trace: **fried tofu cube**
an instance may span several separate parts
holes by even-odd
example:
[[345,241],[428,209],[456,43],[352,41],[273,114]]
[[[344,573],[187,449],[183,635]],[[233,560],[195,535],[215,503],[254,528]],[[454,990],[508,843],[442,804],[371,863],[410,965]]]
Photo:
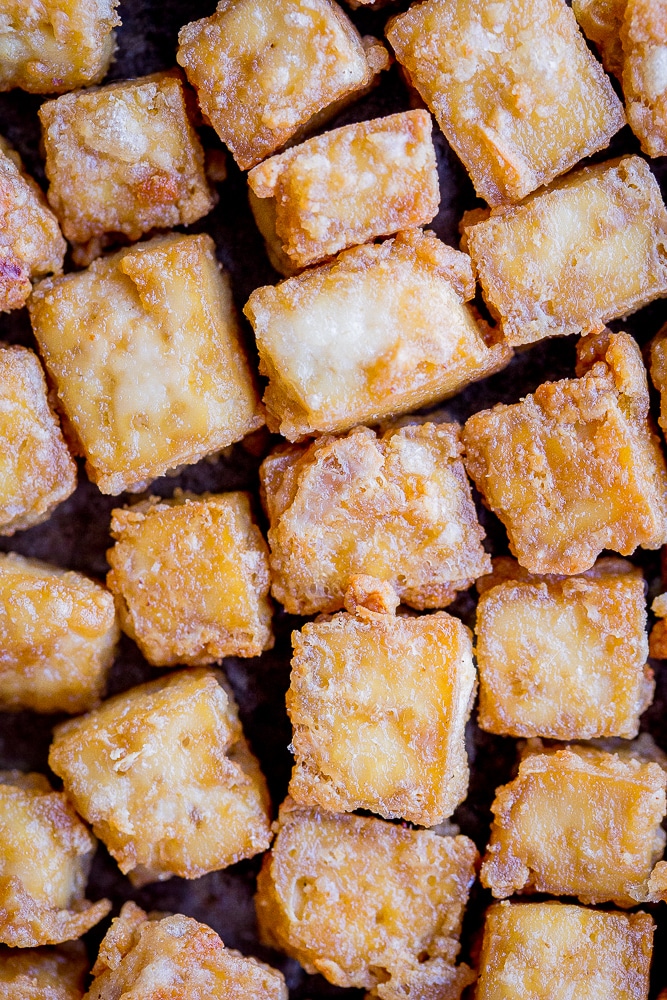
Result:
[[641,571],[623,560],[602,559],[585,575],[567,578],[532,576],[522,572],[514,560],[505,557],[494,564],[494,574],[477,582],[484,587],[477,607],[476,652],[480,681],[478,724],[487,731],[506,735],[529,737],[539,736],[566,740],[616,736],[630,739],[638,735],[640,715],[652,701],[654,689],[653,673],[647,665],[645,588]]
[[620,80],[623,68],[623,48],[621,43],[620,32],[626,8],[627,0],[572,0],[572,9],[581,29],[587,38],[593,42],[598,50],[605,70]]
[[237,492],[199,497],[184,495],[163,502],[155,496],[129,509],[117,509],[112,512],[111,534],[117,543],[106,553],[111,569],[106,583],[116,598],[123,629],[139,646],[146,659],[154,666],[203,665],[220,661],[227,656],[257,656],[273,645],[269,591],[268,548],[252,517],[249,493]]
[[660,410],[658,418],[658,422],[664,434],[667,434],[667,322],[650,343],[650,372],[652,381],[660,396]]
[[64,794],[53,790],[44,775],[3,770],[0,774],[0,943],[21,948],[60,943],[78,938],[105,917],[111,908],[110,902],[104,899],[93,904],[85,899],[86,883],[96,844],[95,839],[80,820]]
[[550,901],[539,903],[497,903],[487,909],[476,996],[477,1000],[551,1000],[555,997],[575,997],[579,1000],[648,1000],[649,976],[655,926],[651,916],[643,912],[630,914],[595,911],[579,906]]
[[562,0],[482,0],[472,5],[468,0],[429,0],[392,19],[386,33],[400,63],[405,67],[412,83],[436,117],[449,142],[469,172],[478,195],[494,206],[522,200],[531,192],[568,170],[584,157],[607,146],[613,136],[625,123],[622,106],[602,69],[585,44],[569,6]]
[[507,528],[511,551],[525,569],[538,574],[578,574],[590,568],[605,547],[628,556],[638,545],[655,550],[667,541],[667,472],[659,444],[647,420],[649,406],[648,385],[638,345],[628,334],[607,332],[578,341],[578,378],[544,384],[517,404],[500,405],[474,414],[465,424],[462,437],[466,451],[466,468],[486,501]]
[[93,262],[88,270],[41,282],[32,295],[29,309],[34,332],[68,422],[86,459],[88,474],[104,493],[118,494],[124,490],[142,490],[152,479],[177,466],[192,463],[231,444],[263,424],[261,406],[242,345],[228,278],[218,268],[213,240],[205,234],[186,236],[176,234],[154,239]]
[[667,593],[663,593],[654,599],[651,608],[658,620],[654,624],[649,637],[649,649],[651,657],[659,659],[667,659],[667,612]]
[[344,437],[323,437],[309,445],[279,448],[265,459],[260,470],[263,496],[270,523],[268,535],[273,596],[292,614],[339,611],[352,577],[361,573],[391,583],[401,601],[419,609],[444,607],[492,566],[482,546],[483,532],[479,524],[462,461],[458,424],[428,424],[392,429],[380,436],[368,428],[359,428]]
[[623,52],[622,82],[628,120],[633,131],[640,141],[642,151],[652,157],[667,155],[667,3],[663,0],[624,0],[625,12],[620,34]]
[[364,988],[383,1000],[396,1000],[400,997],[440,997],[455,1000],[474,977],[466,965],[455,967],[462,915],[475,874],[476,846],[465,836],[452,837],[397,826],[376,818],[334,814],[297,807],[289,799],[281,807],[276,837],[271,852],[265,856],[257,882],[256,904],[261,940],[297,959],[309,974],[318,972],[336,986]]
[[71,941],[56,947],[32,948],[14,948],[0,947],[0,995],[3,1000],[81,1000],[85,991],[85,982],[89,967],[85,947],[82,941]]
[[134,688],[103,703],[99,709],[57,727],[49,756],[50,767],[62,780],[69,797],[106,846],[124,874],[130,873],[134,885],[172,877],[195,878],[265,850],[269,844],[268,798],[264,779],[243,735],[235,703],[212,670],[198,669],[180,672]]
[[0,435],[3,445],[0,455],[0,535],[10,535],[46,520],[57,506],[71,495],[76,487],[77,471],[62,435],[59,423],[49,405],[46,381],[37,356],[25,347],[0,345]]
[[511,345],[529,344],[551,336],[598,332],[608,320],[628,315],[655,299],[667,295],[667,214],[657,181],[641,157],[631,156],[579,170],[518,206],[491,213],[490,218],[466,229],[467,247],[478,273],[486,303],[493,315],[501,321],[503,332]]
[[253,325],[260,357],[260,371],[270,378],[264,397],[270,428],[293,440],[315,432],[336,432],[437,402],[506,365],[512,356],[511,349],[478,319],[466,302],[474,296],[475,285],[469,258],[438,240],[434,234],[411,229],[379,244],[356,247],[342,252],[335,260],[273,286],[255,289],[244,310]]

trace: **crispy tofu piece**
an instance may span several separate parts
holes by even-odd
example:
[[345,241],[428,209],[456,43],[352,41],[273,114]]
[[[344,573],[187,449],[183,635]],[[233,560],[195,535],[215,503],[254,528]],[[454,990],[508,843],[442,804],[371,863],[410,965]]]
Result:
[[652,381],[660,396],[660,410],[658,418],[658,422],[664,434],[667,434],[667,322],[650,343],[650,372]]
[[377,70],[385,67],[386,53],[382,46],[364,42],[345,13],[333,0],[283,0],[279,5],[272,0],[220,0],[214,15],[186,24],[180,31],[177,59],[197,92],[202,111],[244,171],[278,150],[316,115],[342,99],[368,88]]
[[89,967],[85,947],[82,941],[71,941],[56,947],[32,948],[14,948],[0,947],[0,995],[3,1000],[81,1000],[85,991],[85,982]]
[[341,815],[297,807],[288,799],[281,808],[276,837],[271,852],[265,856],[257,882],[256,904],[261,940],[297,959],[309,974],[318,972],[337,986],[367,988],[372,996],[388,1000],[408,996],[458,1000],[462,990],[474,977],[466,965],[455,966],[462,915],[475,874],[476,847],[466,836],[442,837],[431,831],[419,831],[390,824],[375,818]]
[[76,488],[77,470],[64,441],[58,421],[49,405],[45,378],[37,356],[25,347],[0,345],[0,435],[3,445],[0,455],[0,535],[13,535],[16,531],[30,527],[47,519],[58,504],[68,498]]
[[625,12],[620,34],[623,51],[622,81],[628,121],[633,131],[640,141],[642,151],[652,157],[667,155],[667,3],[663,0],[624,0]]
[[487,731],[506,735],[529,737],[540,736],[566,740],[616,736],[630,739],[638,735],[640,715],[652,701],[654,689],[653,673],[647,665],[645,586],[641,571],[618,559],[601,559],[586,575],[566,578],[531,576],[522,572],[515,561],[505,557],[494,564],[494,574],[486,580],[477,608],[476,653],[480,677],[479,726]]
[[447,139],[468,170],[478,195],[494,206],[518,201],[569,169],[585,156],[606,147],[615,133],[626,123],[622,107],[605,73],[586,46],[571,10],[563,0],[486,0],[473,4],[466,0],[432,0],[414,6],[388,23],[387,37],[411,81],[434,114]]
[[655,299],[667,295],[667,214],[657,182],[646,162],[635,155],[578,170],[520,205],[491,213],[490,218],[466,229],[467,247],[476,268],[487,305],[494,316],[500,320],[506,339],[511,345],[529,344],[547,337],[600,331],[607,321],[630,314]]
[[663,593],[655,598],[651,606],[652,610],[658,619],[653,626],[649,638],[649,651],[651,657],[659,659],[667,659],[667,612],[667,593]]
[[135,885],[171,877],[195,878],[265,850],[269,844],[268,797],[263,776],[244,739],[234,701],[220,684],[215,671],[200,669],[179,672],[136,687],[105,702],[98,710],[57,726],[49,757],[50,768],[62,779],[67,794]]
[[594,43],[599,52],[605,70],[620,80],[623,68],[623,48],[621,42],[620,32],[626,8],[627,0],[572,0],[572,9],[581,29],[587,38]]
[[53,791],[46,777],[39,774],[4,770],[0,774],[0,943],[21,948],[60,943],[78,938],[105,917],[111,908],[110,902],[104,899],[93,904],[85,899],[85,888],[96,842],[79,818],[63,793]]
[[659,444],[648,422],[649,397],[646,375],[637,343],[626,333],[605,333],[580,339],[578,346],[578,378],[543,384],[517,404],[499,405],[473,415],[465,424],[462,437],[466,451],[466,468],[489,506],[500,518],[508,532],[511,550],[522,566],[534,573],[578,574],[590,568],[605,547],[628,556],[638,545],[655,550],[667,541],[667,472]]
[[111,569],[106,582],[116,599],[123,629],[139,646],[145,657],[153,666],[202,665],[221,661],[226,656],[257,656],[273,645],[269,591],[268,548],[252,517],[249,493],[237,492],[199,497],[187,495],[164,501],[154,497],[129,509],[117,509],[112,512],[111,534],[117,543],[106,553]]
[[487,910],[485,923],[476,1000],[547,1000],[569,997],[579,1000],[648,1000],[649,976],[655,926],[651,916],[643,912],[630,914],[595,911],[579,906],[549,901],[540,903],[496,903]]
[[476,291],[469,257],[440,242],[434,234],[411,229],[379,244],[356,247],[342,252],[335,260],[273,286],[255,289],[244,310],[254,327],[260,358],[260,372],[270,377],[264,399],[269,427],[292,440],[317,432],[336,432],[440,401],[470,383],[506,366],[513,351],[477,318],[467,303]]
[[336,611],[343,607],[345,593],[353,577],[361,573],[392,584],[401,601],[419,609],[444,607],[480,576],[490,571],[491,563],[482,546],[483,532],[479,524],[462,462],[458,424],[427,424],[391,429],[381,436],[366,428],[359,428],[344,437],[323,437],[309,445],[278,448],[264,461],[260,469],[263,497],[270,523],[268,534],[273,595],[292,614]]
[[228,277],[219,271],[212,239],[204,234],[187,236],[178,234],[154,239],[93,262],[87,270],[40,282],[31,298],[29,307],[34,333],[76,442],[86,457],[89,476],[105,494],[144,489],[149,481],[172,468],[192,463],[231,444],[263,424],[261,408],[242,344]]

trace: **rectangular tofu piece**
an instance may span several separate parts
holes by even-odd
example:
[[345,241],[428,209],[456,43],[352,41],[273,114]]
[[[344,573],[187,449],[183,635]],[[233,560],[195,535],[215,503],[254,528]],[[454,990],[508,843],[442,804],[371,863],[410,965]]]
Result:
[[435,403],[507,365],[512,355],[510,347],[481,321],[466,302],[474,296],[475,286],[469,258],[438,240],[434,234],[411,229],[379,244],[356,247],[342,252],[335,260],[273,286],[255,289],[244,310],[254,327],[260,358],[260,371],[270,379],[264,396],[270,428],[293,440],[315,432],[337,432]]
[[608,320],[628,315],[657,298],[667,296],[667,216],[660,189],[648,165],[636,155],[578,170],[520,205],[491,213],[490,218],[466,229],[467,247],[479,277],[486,303],[512,345],[529,344],[547,337],[599,331]]
[[628,121],[635,135],[639,138],[642,151],[652,157],[667,155],[667,2],[663,0],[625,0],[625,10],[620,35],[623,51],[623,63],[622,82]]
[[605,547],[629,556],[638,545],[655,550],[667,541],[667,472],[659,443],[648,422],[649,399],[646,374],[637,342],[627,334],[604,332],[578,341],[578,378],[543,384],[520,402],[478,412],[466,422],[462,436],[466,452],[466,467],[488,506],[498,515],[508,531],[511,550],[523,567],[533,573],[577,574],[589,569]]
[[462,915],[475,874],[476,848],[467,837],[440,836],[433,832],[400,827],[376,818],[341,815],[297,807],[288,799],[281,808],[273,849],[265,856],[257,882],[256,905],[261,939],[297,959],[309,974],[318,972],[336,986],[366,988],[372,997],[394,1000],[404,996],[457,998],[474,977],[467,965],[455,966]]
[[84,944],[81,940],[64,943],[57,947],[29,948],[16,948],[0,947],[0,995],[3,1000],[81,1000],[84,994],[89,965]]
[[626,7],[627,0],[572,0],[572,9],[579,25],[585,36],[594,43],[600,55],[605,70],[620,80],[623,68],[623,48],[621,43],[620,32]]
[[622,106],[602,69],[585,44],[569,6],[561,0],[427,0],[389,22],[387,37],[412,83],[436,117],[448,141],[469,172],[478,195],[492,206],[515,202],[574,166],[580,159],[608,146],[612,136],[626,123]]
[[33,330],[69,426],[87,460],[88,474],[103,492],[116,495],[124,490],[142,490],[150,480],[181,464],[191,464],[227,446],[263,424],[261,406],[242,344],[228,277],[220,272],[212,239],[206,234],[187,236],[176,234],[154,239],[93,262],[87,270],[40,282],[29,303]]

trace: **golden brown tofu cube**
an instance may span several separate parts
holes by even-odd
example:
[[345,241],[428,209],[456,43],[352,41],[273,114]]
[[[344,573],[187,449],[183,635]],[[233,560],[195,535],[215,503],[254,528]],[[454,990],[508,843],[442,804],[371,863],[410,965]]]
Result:
[[613,135],[626,123],[622,107],[606,75],[587,47],[570,8],[561,0],[486,0],[473,4],[466,0],[431,0],[415,5],[389,23],[387,37],[411,81],[434,114],[448,140],[469,171],[477,193],[492,206],[517,201],[569,169],[586,156],[607,146]]
[[482,546],[483,532],[479,524],[462,461],[458,424],[427,424],[392,429],[381,436],[366,428],[359,428],[344,437],[323,437],[307,446],[280,447],[263,462],[260,472],[264,500],[270,523],[268,535],[273,596],[292,614],[339,611],[352,576],[362,573],[392,584],[402,602],[420,609],[444,607],[492,566]]
[[123,630],[136,641],[147,660],[155,666],[202,665],[221,661],[226,656],[256,656],[273,645],[269,588],[268,548],[252,517],[249,493],[238,492],[201,497],[185,495],[165,502],[154,497],[129,509],[115,509],[112,514],[111,532],[117,544],[106,553],[111,569],[106,583],[116,598]]
[[529,737],[540,736],[565,740],[615,736],[629,738],[637,737],[640,715],[652,701],[654,688],[653,673],[646,664],[647,654],[645,588],[641,571],[619,559],[601,559],[586,575],[566,578],[523,575],[514,560],[504,558],[495,562],[493,575],[478,582],[484,586],[477,608],[476,653],[480,678],[479,725],[487,731],[507,735]]
[[642,150],[651,157],[667,155],[667,3],[663,0],[624,0],[625,12],[620,34],[623,52],[622,82],[628,121],[635,135],[639,138]]
[[62,779],[67,794],[115,858],[124,874],[131,873],[134,885],[175,876],[195,878],[267,849],[270,841],[267,791],[262,773],[243,736],[235,704],[212,670],[199,669],[174,674],[139,686],[106,701],[98,710],[57,726],[49,757],[50,768]]
[[543,192],[537,193],[521,205],[490,213],[492,217],[466,229],[467,247],[474,262],[489,310],[500,320],[507,340],[512,345],[528,344],[547,337],[600,331],[608,320],[627,315],[667,293],[667,215],[657,181],[641,157],[632,156],[579,170]]
[[86,883],[96,844],[95,840],[78,817],[64,794],[53,791],[47,779],[40,774],[3,771],[0,775],[0,943],[21,948],[57,943],[78,938],[107,915],[112,906],[107,899],[92,903],[85,899]]
[[647,420],[649,401],[646,375],[638,346],[629,335],[604,333],[579,340],[579,377],[541,385],[517,404],[497,406],[473,415],[466,423],[463,432],[467,469],[488,504],[507,528],[511,550],[523,567],[534,573],[579,574],[592,566],[598,554],[606,547],[627,556],[639,545],[654,550],[667,541],[667,472],[659,444]]
[[604,67],[607,72],[614,75],[620,80],[623,67],[623,50],[620,36],[627,0],[572,0],[572,9],[579,24],[586,37],[594,43],[599,52]]
[[13,535],[15,531],[27,528],[46,520],[56,506],[70,496],[76,487],[77,471],[66,445],[57,419],[49,406],[46,381],[37,356],[30,350],[17,346],[5,347],[0,344],[0,435],[3,445],[0,455],[0,535]]
[[150,480],[179,465],[192,463],[231,444],[262,425],[261,407],[243,349],[228,278],[219,271],[213,241],[205,234],[189,236],[174,235],[157,238],[93,262],[87,270],[40,282],[30,300],[30,312],[34,333],[72,431],[86,457],[88,474],[104,493],[143,489]]
[[454,966],[463,912],[475,874],[476,848],[466,836],[453,837],[396,826],[375,818],[333,814],[296,807],[288,800],[281,808],[277,836],[270,853],[265,856],[257,883],[256,905],[262,940],[296,958],[310,974],[318,972],[337,986],[367,988],[372,995],[387,1000],[408,996],[456,999],[473,977],[466,965]]
[[85,991],[85,982],[89,967],[85,947],[81,941],[72,941],[56,947],[30,948],[14,948],[0,947],[0,997],[4,1000],[81,1000]]
[[645,913],[600,912],[574,905],[551,902],[510,904],[506,902],[492,905],[486,914],[476,1000],[551,1000],[568,997],[574,1000],[648,1000],[649,976],[655,926],[651,917]]
[[469,258],[438,240],[434,234],[411,229],[379,244],[356,247],[342,252],[335,260],[273,286],[255,289],[244,310],[253,325],[260,357],[260,371],[270,378],[264,398],[269,426],[292,441],[314,432],[335,432],[435,403],[508,364],[512,350],[477,318],[466,302],[474,296],[475,284]]

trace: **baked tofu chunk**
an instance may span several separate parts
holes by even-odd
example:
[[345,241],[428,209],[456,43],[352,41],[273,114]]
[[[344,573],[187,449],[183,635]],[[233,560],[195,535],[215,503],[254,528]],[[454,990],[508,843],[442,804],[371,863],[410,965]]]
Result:
[[477,1000],[552,1000],[556,997],[571,997],[577,1000],[648,1000],[649,976],[655,926],[651,917],[643,912],[630,914],[594,911],[583,907],[551,901],[542,903],[494,904],[487,910],[476,995]]
[[71,941],[56,947],[32,948],[8,948],[0,945],[0,996],[5,1000],[81,1000],[85,991],[85,982],[89,967],[85,947],[81,941]]
[[501,321],[503,332],[511,345],[527,344],[552,336],[597,332],[611,319],[628,315],[654,299],[667,295],[667,215],[657,181],[641,157],[632,156],[579,170],[527,200],[524,204],[499,211],[466,230],[467,247],[478,273],[486,303],[493,315]]
[[135,886],[176,875],[192,879],[267,849],[270,841],[267,788],[257,762],[245,742],[234,703],[213,671],[201,669],[177,673],[136,687],[105,702],[98,710],[62,724],[56,730],[48,761],[79,812],[91,824],[125,874],[129,873]]
[[146,659],[155,666],[202,665],[221,661],[226,656],[256,656],[273,645],[269,588],[268,548],[252,517],[249,493],[238,492],[200,497],[185,495],[164,502],[154,497],[129,509],[115,509],[112,514],[111,533],[117,544],[106,553],[111,569],[106,583],[115,595],[124,631],[137,642]]
[[534,573],[580,574],[591,567],[601,550],[608,548],[628,556],[638,545],[655,550],[667,541],[667,473],[659,444],[647,421],[649,401],[646,375],[637,344],[628,334],[606,332],[579,340],[577,378],[545,383],[518,403],[477,412],[466,423],[462,435],[466,453],[466,468],[486,501],[507,528],[511,550],[523,567]]
[[87,270],[40,282],[29,303],[33,330],[70,427],[87,461],[88,474],[104,494],[143,489],[150,480],[177,466],[192,463],[231,444],[263,424],[262,410],[242,346],[228,278],[220,273],[212,239],[204,234],[189,236],[173,235],[154,239],[93,262]]
[[0,535],[13,535],[16,531],[30,527],[47,519],[58,504],[68,498],[76,488],[77,470],[64,441],[58,421],[49,405],[45,378],[37,356],[25,347],[0,345],[0,435],[3,445],[0,455]]
[[419,831],[390,824],[375,818],[341,815],[295,807],[289,800],[281,807],[277,836],[271,852],[265,856],[258,880],[256,902],[260,934],[266,944],[281,949],[301,963],[308,973],[318,972],[336,986],[366,988],[372,997],[393,1000],[406,996],[456,999],[474,977],[467,965],[455,966],[463,911],[475,875],[476,847],[466,836],[442,837],[430,831]]
[[623,49],[620,36],[627,0],[572,0],[572,9],[581,29],[587,38],[594,43],[599,52],[605,70],[620,79],[623,67]]
[[314,117],[332,105],[369,87],[376,72],[386,66],[387,54],[382,46],[360,37],[349,18],[333,0],[265,0],[219,0],[215,14],[184,26],[180,31],[177,59],[197,93],[202,110],[243,171],[274,153]]
[[484,0],[473,4],[466,0],[430,0],[413,6],[388,24],[387,37],[413,84],[436,117],[447,139],[469,172],[478,195],[492,205],[516,202],[571,168],[584,157],[607,146],[612,136],[625,124],[622,106],[602,69],[585,44],[569,6],[562,0]]
[[96,842],[74,811],[64,794],[53,791],[47,779],[40,774],[3,771],[0,775],[0,943],[21,948],[60,943],[78,938],[105,917],[112,907],[108,899],[92,903],[85,899],[85,888]]
[[626,0],[624,17],[620,35],[623,49],[623,64],[622,81],[628,121],[633,131],[640,141],[643,152],[652,157],[667,155],[667,3],[663,0]]
[[482,546],[483,532],[479,524],[462,462],[458,424],[426,424],[389,430],[380,437],[368,428],[359,428],[344,437],[323,437],[309,445],[278,448],[264,461],[260,470],[263,496],[270,523],[268,535],[273,596],[291,613],[302,615],[340,610],[352,577],[361,573],[392,584],[400,600],[419,609],[444,607],[492,566]]
[[342,252],[335,260],[273,286],[255,289],[244,310],[253,325],[260,357],[260,371],[270,379],[264,398],[269,426],[291,440],[316,432],[335,432],[435,403],[506,365],[513,354],[505,342],[479,321],[466,302],[474,296],[475,284],[469,258],[438,240],[434,234],[412,229],[380,244],[356,247]]
[[509,557],[494,561],[494,574],[477,582],[484,588],[477,607],[476,652],[480,677],[479,726],[488,731],[505,735],[529,737],[539,736],[565,740],[615,736],[629,738],[637,737],[640,715],[652,701],[654,686],[652,670],[646,665],[647,654],[645,589],[641,571],[620,559],[602,559],[585,575],[567,578],[529,576]]

